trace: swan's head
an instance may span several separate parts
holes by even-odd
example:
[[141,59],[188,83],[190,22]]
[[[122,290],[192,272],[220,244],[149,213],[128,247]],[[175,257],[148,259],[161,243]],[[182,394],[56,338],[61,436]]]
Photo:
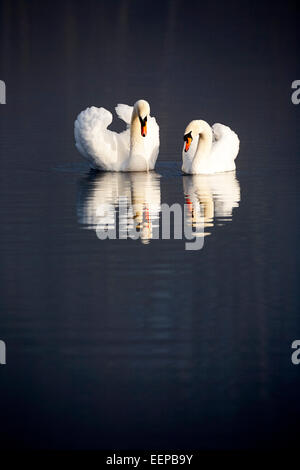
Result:
[[207,122],[200,120],[192,120],[188,125],[185,130],[184,135],[184,139],[185,147],[184,149],[186,153],[188,151],[192,141],[195,138],[200,134],[205,131],[205,127],[207,126]]
[[145,137],[147,133],[147,119],[150,114],[150,106],[148,102],[144,100],[139,100],[134,104],[134,109],[140,121],[141,127],[141,134],[144,138]]

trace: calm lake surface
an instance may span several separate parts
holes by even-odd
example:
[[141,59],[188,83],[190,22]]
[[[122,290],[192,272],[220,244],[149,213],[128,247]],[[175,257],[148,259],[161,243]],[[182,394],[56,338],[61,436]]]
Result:
[[[138,1],[91,1],[33,2],[4,0],[0,2],[0,79],[6,81],[7,105],[0,105],[0,307],[0,337],[7,346],[7,364],[0,367],[0,447],[19,449],[180,449],[286,448],[295,445],[300,421],[300,368],[291,363],[291,343],[300,337],[299,257],[300,107],[291,103],[291,82],[300,78],[299,13],[289,0],[281,6],[245,2],[243,8],[231,2],[203,4],[178,0],[146,3]],[[161,145],[156,170],[149,174],[104,174],[91,172],[76,150],[73,141],[73,124],[77,114],[89,105],[103,106],[112,111],[117,103],[133,104],[139,98],[147,99],[160,126]],[[241,143],[236,174],[196,179],[181,175],[180,168],[183,132],[187,122],[196,118],[227,124],[238,133]],[[200,207],[206,217],[204,244],[202,250],[185,250],[186,240],[151,239],[151,232],[160,222],[159,204],[183,203],[188,200],[199,208],[187,215],[192,225]],[[115,204],[116,196],[126,196],[135,210],[142,238],[136,240],[100,240],[97,235],[99,201]],[[124,129],[120,122],[113,122],[112,129]]]

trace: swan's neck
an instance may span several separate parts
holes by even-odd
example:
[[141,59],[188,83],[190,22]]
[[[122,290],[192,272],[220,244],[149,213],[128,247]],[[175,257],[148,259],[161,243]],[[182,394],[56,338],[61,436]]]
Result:
[[212,146],[212,131],[209,125],[207,123],[204,128],[200,134],[199,135],[199,139],[196,151],[193,159],[192,166],[192,172],[196,174],[198,170],[204,162],[206,162],[210,154]]
[[139,118],[135,110],[136,109],[134,109],[132,114],[130,132],[130,149],[131,153],[132,151],[140,141],[141,140],[140,123]]
[[137,113],[134,109],[132,114],[130,132],[130,149],[129,164],[129,168],[133,167],[137,170],[148,170],[148,164],[145,153],[145,138],[141,134],[141,126],[139,118]]

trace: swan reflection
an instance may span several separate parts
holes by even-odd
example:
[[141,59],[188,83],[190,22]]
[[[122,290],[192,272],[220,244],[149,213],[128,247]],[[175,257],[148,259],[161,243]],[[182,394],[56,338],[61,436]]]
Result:
[[[153,236],[154,231],[159,229],[159,219],[161,199],[160,192],[160,176],[154,172],[142,173],[144,172],[120,173],[98,173],[91,171],[88,176],[82,179],[79,186],[77,209],[78,219],[79,223],[85,225],[85,228],[95,230],[98,236],[105,228],[112,231],[119,227],[119,231],[118,238],[127,238],[127,232],[139,234],[136,238],[140,238],[143,243],[148,243]],[[119,223],[117,224],[116,217],[119,216]]]
[[194,230],[203,225],[204,229],[202,234],[200,230],[200,236],[211,234],[207,229],[213,227],[216,222],[220,225],[224,222],[232,220],[232,213],[234,208],[239,206],[240,198],[240,186],[234,171],[212,175],[199,175],[184,176],[183,181],[183,186],[185,198],[185,203],[187,206],[187,222]]

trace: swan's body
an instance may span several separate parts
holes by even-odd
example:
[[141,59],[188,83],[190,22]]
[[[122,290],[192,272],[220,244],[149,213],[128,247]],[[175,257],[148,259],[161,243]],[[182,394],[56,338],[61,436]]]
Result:
[[138,100],[133,107],[122,104],[117,105],[116,110],[118,117],[122,119],[127,125],[127,129],[123,132],[119,133],[112,131],[106,128],[112,123],[112,115],[107,109],[92,107],[87,109],[79,114],[75,122],[74,131],[76,146],[83,157],[87,159],[91,168],[98,169],[105,171],[148,171],[154,169],[159,150],[159,127],[154,117],[150,117],[150,106],[145,100]]
[[214,124],[211,129],[208,123],[202,120],[194,120],[187,127],[184,134],[184,139],[185,143],[182,154],[183,163],[182,168],[183,172],[189,174],[212,174],[222,172],[233,171],[236,167],[234,162],[239,150],[239,137],[228,127],[221,124]]

